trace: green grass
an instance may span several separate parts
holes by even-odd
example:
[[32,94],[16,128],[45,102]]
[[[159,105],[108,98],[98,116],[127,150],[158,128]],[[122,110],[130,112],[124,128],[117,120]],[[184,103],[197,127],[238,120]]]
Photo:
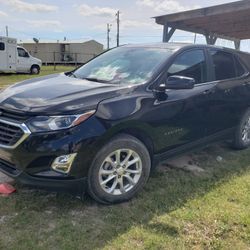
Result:
[[68,66],[56,66],[56,70],[55,71],[53,66],[42,66],[41,71],[39,75],[21,74],[0,74],[0,87],[4,87],[14,83],[22,81],[28,79],[45,75],[52,74],[56,73],[69,71],[73,69],[74,69],[74,67]]
[[[143,192],[130,202],[113,206],[100,206],[89,198],[82,202],[69,196],[61,194],[51,194],[41,191],[32,191],[19,187],[18,192],[10,197],[0,197],[0,249],[119,249],[250,249],[250,150],[240,151],[233,151],[225,144],[207,148],[193,154],[194,158],[205,171],[205,173],[195,174],[176,169],[161,166],[153,173],[149,182]],[[224,158],[222,162],[215,161],[218,154]]]
[[[0,197],[0,249],[97,249],[222,249],[250,249],[250,150],[240,151],[233,151],[225,144],[210,147],[193,154],[193,158],[205,171],[198,174],[187,172],[180,169],[175,169],[164,166],[159,167],[152,175],[145,189],[134,199],[127,203],[114,206],[105,206],[99,205],[87,197],[85,201],[80,201],[71,196],[31,190],[18,186],[18,192],[8,197]],[[35,76],[25,75],[0,75],[0,85],[6,85]],[[42,75],[54,73],[53,67],[43,67]],[[70,70],[69,68],[57,67],[57,72]],[[216,159],[218,155],[223,156],[223,161],[217,163]]]

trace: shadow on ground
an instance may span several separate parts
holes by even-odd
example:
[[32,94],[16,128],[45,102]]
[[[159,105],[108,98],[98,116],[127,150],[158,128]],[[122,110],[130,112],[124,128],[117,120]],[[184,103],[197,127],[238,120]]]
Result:
[[182,207],[187,201],[203,195],[224,183],[234,176],[241,175],[250,169],[248,166],[250,161],[250,150],[240,151],[234,151],[225,143],[223,144],[215,145],[193,153],[189,155],[193,160],[195,164],[204,170],[197,175],[190,171],[186,171],[181,168],[173,168],[167,164],[163,164],[153,173],[149,182],[143,192],[131,201],[124,204],[112,206],[103,206],[96,203],[88,197],[83,202],[67,195],[48,193],[41,191],[23,189],[19,189],[19,193],[7,198],[0,198],[0,231],[5,233],[0,234],[0,248],[15,247],[17,243],[21,249],[27,249],[39,246],[43,248],[56,249],[89,249],[102,248],[114,240],[119,236],[127,232],[132,228],[136,226],[142,227],[159,234],[164,234],[171,237],[176,237],[179,233],[179,228],[174,226],[151,221],[156,216],[163,215]]

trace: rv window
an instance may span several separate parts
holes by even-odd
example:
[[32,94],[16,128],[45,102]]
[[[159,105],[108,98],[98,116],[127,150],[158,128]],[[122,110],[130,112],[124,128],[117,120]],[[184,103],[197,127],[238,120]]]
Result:
[[6,50],[5,49],[5,44],[2,42],[0,42],[0,51]]
[[19,58],[20,57],[29,57],[28,53],[23,49],[21,48],[17,48]]

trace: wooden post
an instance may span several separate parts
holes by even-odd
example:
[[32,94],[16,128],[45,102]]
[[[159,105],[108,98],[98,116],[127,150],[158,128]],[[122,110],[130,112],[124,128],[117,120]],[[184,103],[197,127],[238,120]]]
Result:
[[206,35],[205,35],[207,43],[207,44],[211,45],[215,45],[215,44],[217,40],[217,36],[216,36],[213,34],[208,34]]
[[169,27],[166,23],[163,27],[163,42],[167,42],[165,43],[169,42],[174,33],[176,29],[174,28],[169,28]]
[[56,52],[53,52],[53,56],[54,66],[54,71],[56,71],[56,61],[55,63],[56,57]]
[[240,50],[241,42],[241,40],[235,40],[234,42],[235,48],[236,50]]
[[75,53],[75,66],[77,66],[77,53]]

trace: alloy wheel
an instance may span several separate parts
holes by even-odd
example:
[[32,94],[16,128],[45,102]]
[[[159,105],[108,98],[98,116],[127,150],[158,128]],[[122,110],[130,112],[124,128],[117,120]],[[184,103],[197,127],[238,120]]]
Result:
[[142,161],[140,157],[134,150],[128,149],[118,149],[107,156],[103,162],[99,170],[99,183],[101,187],[106,193],[114,195],[121,195],[128,192],[134,188],[138,182],[142,174]]

